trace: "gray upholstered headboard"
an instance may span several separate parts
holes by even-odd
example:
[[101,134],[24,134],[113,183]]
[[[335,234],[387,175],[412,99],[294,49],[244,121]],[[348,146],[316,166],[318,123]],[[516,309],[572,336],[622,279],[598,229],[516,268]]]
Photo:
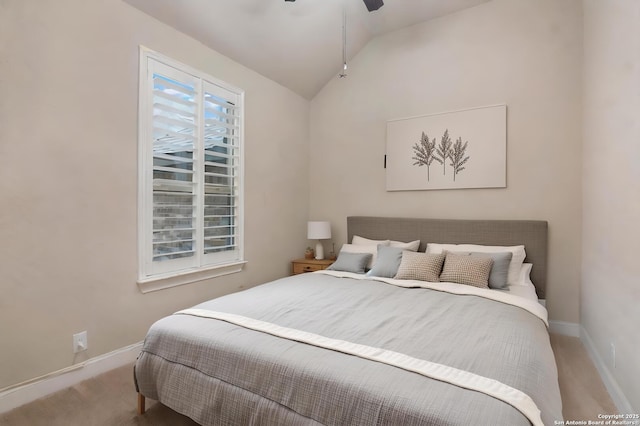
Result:
[[370,239],[388,239],[406,242],[421,239],[420,251],[424,251],[428,242],[437,243],[499,245],[511,246],[524,244],[527,256],[525,262],[533,264],[531,278],[535,286],[539,298],[544,299],[545,295],[547,270],[547,235],[548,225],[546,221],[519,220],[461,220],[437,219],[396,218],[353,216],[347,218],[348,241],[350,242],[355,234]]

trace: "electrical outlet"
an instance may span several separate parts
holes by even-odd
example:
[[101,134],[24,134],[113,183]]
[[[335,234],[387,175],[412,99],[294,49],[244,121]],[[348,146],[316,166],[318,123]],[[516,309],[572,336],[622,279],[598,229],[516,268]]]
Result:
[[611,359],[612,365],[615,370],[616,367],[616,350],[615,345],[612,341],[610,344],[610,349]]
[[84,351],[88,349],[87,336],[87,331],[83,331],[81,332],[73,335],[73,352],[76,353]]

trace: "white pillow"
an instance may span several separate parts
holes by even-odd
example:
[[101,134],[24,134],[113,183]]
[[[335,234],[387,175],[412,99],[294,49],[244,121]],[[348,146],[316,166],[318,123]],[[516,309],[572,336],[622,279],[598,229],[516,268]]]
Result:
[[362,237],[355,235],[354,235],[352,239],[352,244],[355,245],[372,245],[376,247],[377,249],[377,245],[380,244],[385,246],[389,246],[390,244],[390,240],[373,240]]
[[507,280],[509,285],[516,285],[520,280],[520,271],[526,255],[525,249],[524,245],[512,246],[491,246],[468,244],[447,244],[427,243],[426,253],[440,254],[444,251],[457,252],[480,252],[489,253],[504,252],[508,251],[512,253],[512,258],[509,265],[508,279]]
[[520,270],[519,275],[518,281],[512,285],[522,285],[526,286],[533,285],[530,276],[533,264],[529,263],[523,263]]
[[358,236],[354,235],[352,239],[352,244],[357,245],[376,245],[381,244],[387,246],[402,248],[404,250],[412,251],[416,252],[418,249],[420,244],[420,240],[417,240],[406,243],[405,242],[385,240],[373,240]]
[[373,254],[366,266],[367,270],[371,269],[376,260],[377,256],[377,245],[363,245],[347,244],[343,244],[340,251],[350,253],[368,253]]
[[398,241],[390,241],[390,246],[392,247],[396,247],[404,249],[402,250],[417,252],[418,249],[420,244],[420,240],[417,240],[409,242],[406,243]]

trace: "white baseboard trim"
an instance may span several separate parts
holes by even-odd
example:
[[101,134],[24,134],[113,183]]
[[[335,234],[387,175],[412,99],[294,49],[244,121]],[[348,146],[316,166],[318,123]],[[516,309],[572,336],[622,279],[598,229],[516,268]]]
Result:
[[135,361],[142,348],[142,341],[88,360],[83,362],[7,388],[0,389],[0,414],[18,407],[101,374]]
[[549,332],[553,333],[573,337],[580,337],[580,331],[581,329],[579,324],[562,321],[549,320]]
[[629,401],[618,384],[615,378],[598,352],[593,341],[584,327],[581,327],[580,337],[583,344],[595,366],[598,371],[601,378],[614,403],[618,409],[620,413],[635,413],[636,411],[632,407]]

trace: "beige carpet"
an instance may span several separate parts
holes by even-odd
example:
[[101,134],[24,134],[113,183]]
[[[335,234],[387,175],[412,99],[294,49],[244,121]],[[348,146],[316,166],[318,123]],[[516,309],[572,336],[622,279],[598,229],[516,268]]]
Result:
[[[115,425],[120,426],[141,425],[168,426],[197,425],[193,421],[153,401],[147,400],[147,412],[142,416],[136,415],[136,396],[132,376],[132,364],[112,371],[67,389],[4,414],[0,416],[0,426],[90,426]],[[559,382],[563,400],[563,413],[566,420],[597,420],[598,414],[613,414],[617,411],[579,339],[552,334],[551,339],[559,371]]]
[[563,402],[563,414],[566,420],[600,420],[597,414],[614,414],[619,413],[610,397],[594,365],[579,339],[570,337],[551,334],[551,342],[554,352],[559,373],[559,384]]

